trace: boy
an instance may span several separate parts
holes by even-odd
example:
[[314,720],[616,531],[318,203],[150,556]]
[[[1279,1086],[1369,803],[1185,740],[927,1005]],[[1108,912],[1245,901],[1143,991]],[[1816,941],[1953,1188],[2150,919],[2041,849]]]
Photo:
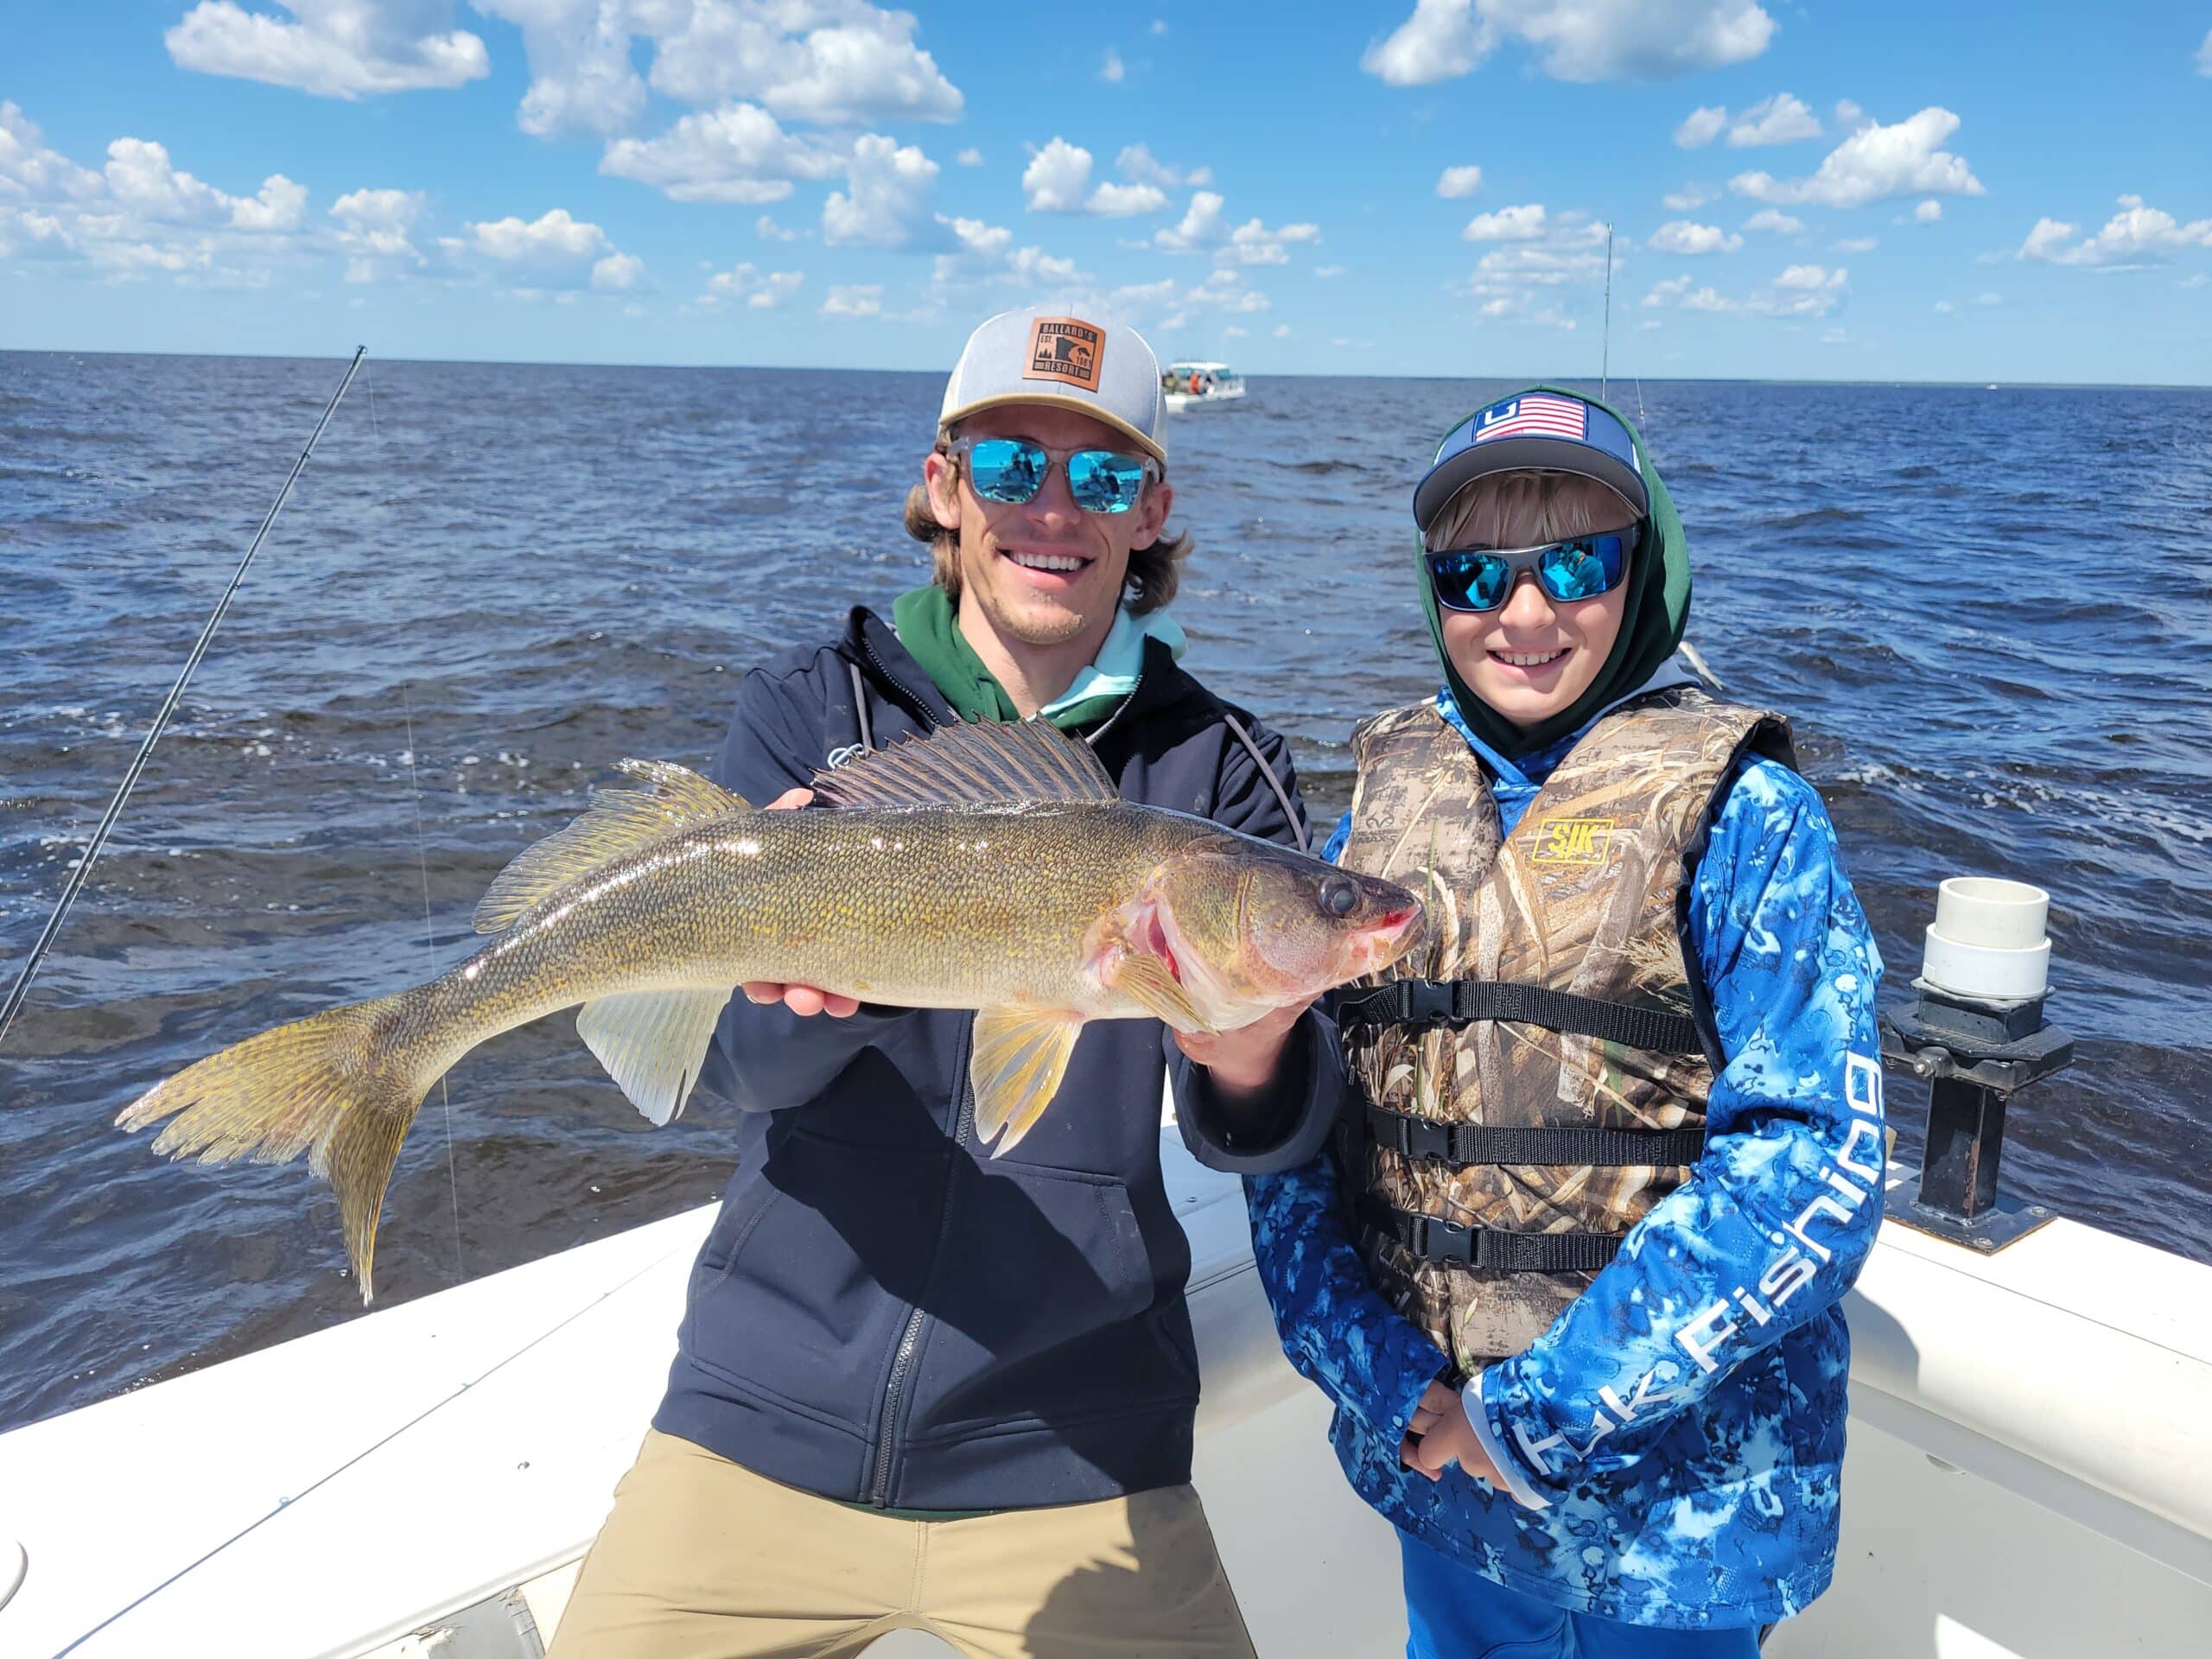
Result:
[[1347,1128],[1334,1156],[1247,1180],[1257,1259],[1289,1357],[1337,1403],[1332,1438],[1354,1487],[1400,1529],[1412,1656],[1751,1656],[1761,1627],[1801,1609],[1827,1586],[1834,1556],[1849,1349],[1839,1301],[1871,1248],[1881,1210],[1881,1092],[1872,1007],[1880,963],[1817,794],[1793,772],[1782,719],[1707,696],[1675,664],[1690,582],[1681,523],[1633,429],[1603,404],[1539,387],[1483,410],[1447,435],[1414,495],[1423,599],[1446,681],[1433,700],[1375,717],[1355,734],[1356,795],[1331,847],[1344,865],[1421,886],[1433,921],[1426,976],[1341,996]]

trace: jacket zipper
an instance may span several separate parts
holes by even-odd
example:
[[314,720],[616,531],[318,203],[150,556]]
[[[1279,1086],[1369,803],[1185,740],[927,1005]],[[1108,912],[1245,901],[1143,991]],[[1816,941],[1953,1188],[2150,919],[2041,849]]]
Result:
[[[918,1305],[912,1308],[903,1328],[886,1385],[879,1433],[874,1449],[868,1501],[875,1507],[887,1507],[897,1421],[927,1315]],[[973,1039],[972,1024],[967,1042],[963,1045],[958,1067],[961,1090],[960,1105],[956,1122],[956,1151],[966,1149],[972,1134],[975,1101],[968,1065]],[[950,1236],[954,1168],[950,1163],[936,1256],[941,1261]],[[1128,698],[1085,741],[1093,746],[1122,718],[1143,686],[1141,669]],[[863,636],[860,645],[869,663],[886,681],[904,691],[908,690],[887,667]]]
[[[897,1420],[927,1315],[919,1305],[910,1309],[887,1382],[868,1501],[876,1507],[887,1507]],[[973,1039],[972,1025],[967,1039],[963,1045],[957,1066],[961,1090],[955,1138],[956,1155],[967,1147],[973,1127],[974,1097],[968,1065]],[[957,1178],[957,1165],[949,1162],[935,1260],[941,1262],[950,1235],[952,1187]]]
[[890,670],[875,652],[863,632],[859,640],[861,649],[868,663],[886,683],[897,689],[929,721],[933,730],[939,723],[930,711],[926,700],[916,696],[912,690]]

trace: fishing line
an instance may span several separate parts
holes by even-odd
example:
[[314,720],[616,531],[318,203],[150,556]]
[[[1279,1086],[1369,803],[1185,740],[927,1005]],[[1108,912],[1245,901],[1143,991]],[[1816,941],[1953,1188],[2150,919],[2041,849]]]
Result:
[[[437,949],[428,875],[425,837],[416,754],[411,717],[411,682],[402,677],[403,709],[425,926],[429,979],[437,977]],[[447,1076],[442,1073],[439,1081],[444,1127],[455,1266],[455,1283],[466,1280],[459,1210],[454,1139]],[[391,474],[388,447],[381,437],[372,371],[367,383],[372,429],[387,486]]]
[[365,356],[365,345],[358,349],[208,619],[79,861],[73,868],[54,909],[0,1010],[0,1044],[25,1001],[36,972],[55,939],[119,817],[256,556]]

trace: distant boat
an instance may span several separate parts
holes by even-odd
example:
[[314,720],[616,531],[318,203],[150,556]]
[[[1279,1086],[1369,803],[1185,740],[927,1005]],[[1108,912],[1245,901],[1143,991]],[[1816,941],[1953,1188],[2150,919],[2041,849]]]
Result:
[[1243,378],[1224,363],[1186,360],[1172,363],[1162,375],[1166,406],[1171,412],[1241,400],[1247,395]]

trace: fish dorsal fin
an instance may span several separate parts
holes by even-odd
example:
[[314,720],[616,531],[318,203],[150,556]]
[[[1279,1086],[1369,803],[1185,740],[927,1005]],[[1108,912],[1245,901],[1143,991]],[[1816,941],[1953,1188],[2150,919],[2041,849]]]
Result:
[[833,771],[819,772],[812,782],[817,804],[834,807],[953,805],[995,801],[1116,802],[1121,798],[1112,779],[1089,746],[1040,719],[1015,722],[977,721],[945,726],[926,737],[912,738],[855,757]]
[[743,798],[684,767],[670,762],[625,760],[616,769],[650,785],[646,790],[602,790],[594,791],[588,809],[564,829],[528,848],[501,870],[480,900],[472,918],[478,933],[504,931],[534,904],[594,868],[671,830],[748,808]]

